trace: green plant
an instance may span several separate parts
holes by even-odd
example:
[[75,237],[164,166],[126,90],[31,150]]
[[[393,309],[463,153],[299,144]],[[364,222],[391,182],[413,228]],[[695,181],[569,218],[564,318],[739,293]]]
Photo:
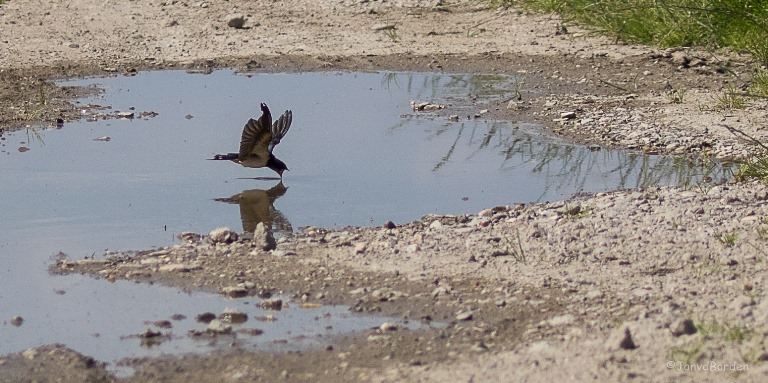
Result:
[[764,181],[768,180],[768,155],[760,153],[761,154],[755,154],[740,165],[738,170],[735,176],[735,180],[741,182],[751,179],[756,179]]
[[527,257],[525,252],[522,246],[522,240],[518,230],[516,230],[515,235],[515,243],[508,237],[501,237],[499,249],[495,252],[497,256],[505,255],[512,256],[515,261],[525,264],[527,263]]
[[684,100],[686,89],[682,87],[678,87],[680,88],[673,89],[669,91],[665,94],[669,101],[676,104],[682,104]]
[[746,105],[746,98],[743,93],[737,92],[733,86],[729,84],[725,91],[715,98],[716,105],[714,109],[719,110],[726,110],[743,109]]
[[[677,346],[670,348],[669,355],[670,359],[678,361],[687,364],[693,364],[699,362],[706,352],[709,345],[717,347],[725,343],[733,343],[740,344],[753,338],[757,332],[745,326],[725,324],[716,320],[706,322],[704,321],[695,324],[698,334],[695,338],[692,338],[692,342],[686,345]],[[756,359],[752,352],[750,351],[742,355],[743,361],[748,362]]]
[[518,101],[522,101],[522,95],[521,91],[525,83],[525,79],[523,78],[519,78],[515,77],[514,84],[514,92],[515,94],[514,99]]
[[702,341],[696,341],[692,345],[684,346],[677,346],[670,349],[669,355],[669,359],[679,361],[686,364],[693,364],[698,362],[704,351],[704,345]]
[[756,334],[756,332],[744,326],[725,324],[714,320],[710,322],[703,322],[696,325],[697,330],[700,332],[702,337],[708,337],[719,338],[728,342],[739,343],[748,340]]
[[738,233],[733,232],[735,233],[728,233],[722,234],[718,236],[718,240],[726,247],[732,247],[736,244],[735,243],[738,238]]
[[497,7],[517,6],[530,11],[547,13],[554,12],[559,13],[567,23],[577,23],[592,28],[595,32],[620,40],[667,47],[695,46],[713,49],[728,47],[739,52],[750,54],[764,65],[768,64],[768,10],[763,0],[680,0],[676,1],[638,0],[489,0],[488,4]]
[[[33,121],[38,119],[43,109],[47,102],[46,99],[46,94],[43,85],[40,85],[39,90],[39,98],[33,109],[29,112],[24,115],[24,120],[28,122]],[[30,141],[29,133],[31,133],[38,141],[43,142],[42,136],[38,130],[34,127],[28,124],[26,125],[27,132],[27,140]]]
[[384,30],[385,34],[389,37],[392,42],[398,43],[400,40],[400,36],[399,36],[397,28],[392,28],[386,29]]
[[749,92],[757,96],[768,96],[768,70],[763,69],[759,69],[753,74]]

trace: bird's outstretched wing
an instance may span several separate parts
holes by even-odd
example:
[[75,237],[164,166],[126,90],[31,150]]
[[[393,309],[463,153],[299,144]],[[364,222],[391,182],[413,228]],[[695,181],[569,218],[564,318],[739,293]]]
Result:
[[262,115],[256,120],[250,118],[244,127],[241,138],[239,153],[239,158],[242,165],[257,167],[264,166],[268,160],[272,145],[273,139],[272,119],[270,111],[266,104],[261,103],[261,107]]
[[292,110],[286,110],[271,127],[271,140],[269,144],[268,149],[269,153],[271,153],[275,146],[280,143],[281,139],[285,136],[291,125],[292,121]]

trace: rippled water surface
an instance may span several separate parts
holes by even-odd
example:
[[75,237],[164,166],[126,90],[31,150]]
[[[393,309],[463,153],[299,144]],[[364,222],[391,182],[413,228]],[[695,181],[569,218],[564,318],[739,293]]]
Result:
[[[256,317],[255,298],[231,301],[212,294],[186,294],[175,289],[122,282],[112,284],[83,276],[52,277],[46,272],[53,256],[62,252],[73,258],[102,255],[105,250],[140,249],[171,244],[182,230],[205,233],[220,225],[249,230],[261,220],[284,232],[306,226],[380,225],[388,220],[405,222],[429,213],[473,213],[494,205],[563,199],[575,193],[654,185],[693,185],[703,174],[719,178],[723,169],[715,166],[695,166],[685,159],[589,148],[542,135],[534,124],[465,117],[484,110],[489,99],[514,93],[514,79],[496,76],[394,73],[329,73],[244,75],[222,70],[206,75],[169,71],[119,77],[78,80],[70,84],[97,84],[107,90],[104,95],[81,102],[112,107],[104,111],[156,112],[156,116],[129,120],[111,119],[67,124],[63,129],[41,129],[5,134],[0,151],[0,298],[0,353],[14,352],[45,343],[59,342],[103,360],[171,352],[204,351],[217,346],[184,337],[185,330],[199,327],[193,316],[204,311],[220,312],[226,306],[243,308]],[[293,126],[274,153],[290,167],[283,182],[253,179],[276,175],[267,169],[248,169],[226,161],[207,161],[213,154],[236,151],[244,122],[258,114],[258,104],[265,101],[276,115],[286,109],[293,109]],[[370,327],[383,319],[350,315],[342,308],[323,308],[328,312],[284,311],[274,324],[254,324],[266,333],[247,341],[255,345],[302,334],[311,336]],[[178,338],[154,348],[141,347],[135,338],[124,338],[145,329],[147,321],[166,319],[177,313],[187,317],[174,325]],[[410,100],[429,101],[449,106],[439,113],[411,111]],[[454,102],[471,97],[478,99],[471,109],[451,109]],[[9,324],[12,314],[26,318],[20,327]],[[459,121],[449,121],[448,114],[462,115]]]

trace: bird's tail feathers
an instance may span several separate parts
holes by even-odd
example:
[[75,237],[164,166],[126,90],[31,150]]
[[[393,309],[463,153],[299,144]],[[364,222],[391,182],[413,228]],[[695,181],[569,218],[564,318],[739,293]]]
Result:
[[208,160],[235,160],[239,158],[239,154],[237,153],[229,153],[225,154],[218,154],[214,155],[214,157]]

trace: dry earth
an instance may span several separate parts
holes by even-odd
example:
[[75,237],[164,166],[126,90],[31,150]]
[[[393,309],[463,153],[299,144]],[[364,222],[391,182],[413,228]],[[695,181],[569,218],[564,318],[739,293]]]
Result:
[[[125,361],[139,369],[128,381],[481,381],[653,381],[664,382],[767,381],[768,301],[765,297],[768,187],[757,183],[612,192],[542,205],[491,208],[470,216],[426,217],[421,221],[375,228],[310,229],[280,240],[275,250],[266,251],[248,236],[232,243],[214,243],[210,237],[166,249],[114,255],[105,261],[62,260],[51,267],[57,272],[83,272],[103,277],[155,281],[190,289],[242,288],[247,295],[276,290],[319,304],[348,303],[360,311],[384,312],[417,320],[449,321],[447,328],[427,331],[387,330],[336,339],[327,350],[272,354],[238,351],[202,356]],[[499,101],[491,116],[543,122],[549,130],[592,144],[627,147],[645,151],[741,158],[751,150],[749,141],[732,133],[734,128],[760,140],[765,138],[766,105],[755,101],[744,110],[718,111],[716,100],[728,82],[738,89],[749,79],[749,62],[737,56],[618,45],[569,25],[565,30],[556,17],[527,15],[513,10],[498,11],[474,2],[436,4],[424,1],[241,1],[215,2],[87,0],[36,2],[8,1],[0,5],[0,21],[7,32],[0,39],[0,130],[55,124],[81,117],[69,102],[82,90],[56,87],[54,79],[79,75],[129,75],[138,70],[185,68],[204,70],[230,65],[247,71],[354,70],[418,70],[520,74],[525,80],[520,99]],[[56,344],[0,357],[0,381],[116,381],[99,362]],[[242,29],[227,26],[233,15],[244,15]],[[683,103],[673,103],[674,90],[685,89]]]

